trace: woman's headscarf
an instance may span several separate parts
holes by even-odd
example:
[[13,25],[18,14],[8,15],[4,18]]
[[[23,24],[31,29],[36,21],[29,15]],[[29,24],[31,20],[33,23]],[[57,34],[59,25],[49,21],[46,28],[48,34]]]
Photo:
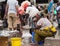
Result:
[[30,5],[32,4],[28,1],[23,1],[21,4],[21,5],[24,9],[25,11],[26,9],[29,5]]

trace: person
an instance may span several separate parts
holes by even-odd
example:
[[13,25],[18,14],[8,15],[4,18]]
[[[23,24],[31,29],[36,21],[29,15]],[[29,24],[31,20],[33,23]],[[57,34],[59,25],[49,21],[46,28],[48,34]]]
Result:
[[16,22],[18,17],[18,5],[19,7],[18,2],[17,0],[7,0],[6,11],[5,9],[5,14],[4,18],[6,18],[7,16],[8,21],[7,19],[8,25],[8,29],[10,30],[14,29],[12,30],[16,30],[17,24]]
[[35,31],[34,29],[35,34],[34,38],[35,36],[35,42],[39,43],[41,41],[45,42],[44,41],[46,37],[49,37],[54,36],[56,32],[56,30],[51,23],[46,17],[44,14],[41,14],[40,19],[37,21]]
[[5,7],[6,3],[4,2],[2,2],[1,8],[2,6],[1,12],[1,16],[2,20],[3,20],[5,12]]
[[57,21],[59,26],[57,27],[60,27],[60,2],[58,2],[57,5],[56,9],[57,13]]
[[29,5],[29,7],[27,7],[26,12],[26,14],[29,14],[29,17],[33,17],[38,14],[39,14],[39,10],[33,5]]
[[30,34],[31,33],[34,27],[34,24],[32,20],[34,16],[35,16],[39,15],[39,11],[35,6],[31,4],[31,5],[28,6],[26,10],[26,15],[30,17],[27,19],[29,19],[28,23],[29,21],[29,25],[31,26]]
[[18,12],[19,10],[19,17],[21,22],[21,26],[25,25],[24,18],[25,20],[25,12],[23,7],[21,6],[20,5]]
[[58,11],[60,8],[60,2],[58,2],[57,5],[56,10]]

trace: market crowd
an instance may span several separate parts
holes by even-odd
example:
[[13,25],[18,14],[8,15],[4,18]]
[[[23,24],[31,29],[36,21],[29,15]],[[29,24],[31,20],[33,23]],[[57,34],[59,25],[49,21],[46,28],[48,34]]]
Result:
[[39,4],[40,5],[34,6],[34,4],[28,1],[24,1],[20,4],[22,5],[19,5],[17,0],[7,0],[7,4],[6,5],[4,19],[8,20],[7,21],[8,26],[8,30],[12,31],[12,30],[16,31],[15,30],[21,31],[22,29],[26,29],[22,27],[26,25],[29,25],[30,29],[29,28],[31,35],[33,31],[35,33],[34,36],[35,42],[38,42],[43,41],[43,43],[46,37],[50,37],[53,36],[54,37],[57,31],[56,32],[56,27],[52,24],[55,24],[52,22],[58,22],[59,26],[60,25],[59,20],[60,19],[56,17],[60,17],[60,16],[56,16],[60,14],[59,10],[60,12],[60,2],[59,4],[58,2],[56,8],[55,6],[51,6],[55,8],[52,8],[52,11],[51,8],[49,12],[48,7],[47,5],[43,5],[43,6]]

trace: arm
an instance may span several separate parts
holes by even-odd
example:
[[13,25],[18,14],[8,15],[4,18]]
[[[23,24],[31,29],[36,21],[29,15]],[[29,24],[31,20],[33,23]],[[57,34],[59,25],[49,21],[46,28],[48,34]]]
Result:
[[16,1],[15,6],[17,13],[18,16],[18,1]]
[[14,6],[16,7],[17,14],[18,16],[18,6]]
[[36,26],[36,29],[40,29],[42,24],[42,20],[41,19],[37,22]]
[[5,13],[4,18],[6,18],[8,11],[9,6],[10,5],[6,4]]
[[36,28],[36,29],[40,29],[41,27],[41,25],[37,25]]

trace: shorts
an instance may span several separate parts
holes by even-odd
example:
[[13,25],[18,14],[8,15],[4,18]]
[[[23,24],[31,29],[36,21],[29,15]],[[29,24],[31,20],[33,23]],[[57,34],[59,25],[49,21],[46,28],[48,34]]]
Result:
[[10,13],[8,16],[8,21],[7,19],[8,25],[8,27],[11,28],[17,27],[17,18],[18,20],[17,15],[13,14],[15,13]]

